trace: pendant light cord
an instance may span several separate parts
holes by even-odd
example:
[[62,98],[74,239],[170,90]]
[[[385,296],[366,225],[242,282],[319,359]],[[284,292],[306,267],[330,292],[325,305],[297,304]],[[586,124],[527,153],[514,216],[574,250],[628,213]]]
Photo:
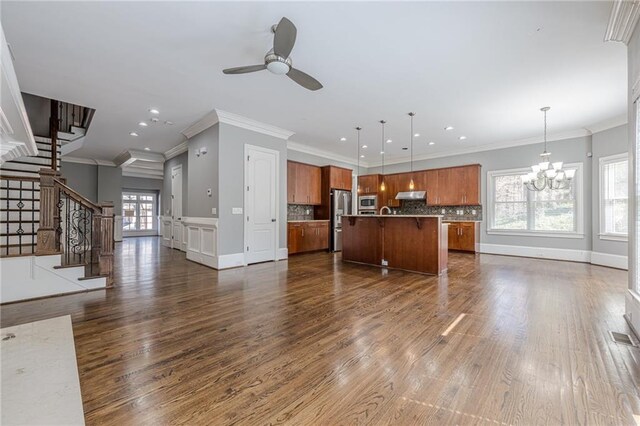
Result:
[[410,164],[411,174],[413,171],[413,140],[414,136],[413,129],[413,118],[415,115],[415,113],[411,112],[407,114],[410,116],[410,158],[411,156]]
[[385,169],[385,153],[384,149],[385,131],[385,125],[386,121],[384,120],[379,121],[382,125],[382,137],[381,144],[382,164],[382,175],[384,175]]
[[357,128],[356,126],[357,134],[357,173],[358,179],[359,181],[360,167],[360,132],[362,128],[359,125]]

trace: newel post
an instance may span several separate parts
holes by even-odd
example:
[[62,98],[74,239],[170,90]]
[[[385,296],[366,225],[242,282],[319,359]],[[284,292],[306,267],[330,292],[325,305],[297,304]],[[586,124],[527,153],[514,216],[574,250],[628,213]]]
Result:
[[37,232],[37,238],[36,255],[47,255],[59,253],[59,248],[57,243],[56,226],[56,220],[58,196],[54,182],[55,177],[60,174],[55,170],[42,168],[39,172],[40,178],[40,200],[39,223],[39,228]]
[[107,276],[107,285],[109,286],[113,285],[113,256],[115,240],[114,239],[114,206],[112,202],[101,202],[100,205],[102,211],[100,215],[100,223],[99,230],[100,240],[99,244],[100,248],[98,257],[99,269],[99,274]]

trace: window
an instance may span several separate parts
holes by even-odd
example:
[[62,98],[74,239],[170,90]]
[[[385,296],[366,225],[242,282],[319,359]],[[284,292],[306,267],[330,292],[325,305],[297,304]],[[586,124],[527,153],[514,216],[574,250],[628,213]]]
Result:
[[527,173],[530,169],[518,169],[499,171],[492,171],[488,173],[488,180],[489,220],[488,233],[497,234],[522,235],[532,235],[577,238],[582,238],[582,196],[581,192],[582,164],[566,164],[563,168],[577,170],[570,188],[557,190],[529,191],[522,182],[521,176]]
[[600,238],[626,241],[628,233],[628,154],[623,154],[600,158],[599,164],[600,190]]
[[138,193],[124,192],[122,201],[123,233],[126,235],[133,235],[156,234],[156,221],[155,217],[156,195],[152,193]]

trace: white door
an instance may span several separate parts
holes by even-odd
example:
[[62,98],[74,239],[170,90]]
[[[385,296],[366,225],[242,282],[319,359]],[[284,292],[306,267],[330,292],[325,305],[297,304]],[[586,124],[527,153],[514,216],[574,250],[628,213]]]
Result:
[[181,223],[182,215],[182,166],[179,165],[172,168],[171,179],[172,177],[171,186],[171,202],[172,224],[172,248],[181,249],[182,233],[182,221]]
[[245,209],[246,217],[245,240],[246,260],[247,264],[275,260],[276,256],[277,234],[278,230],[277,205],[279,192],[278,185],[278,174],[279,152],[255,146],[245,145],[246,160],[245,177]]

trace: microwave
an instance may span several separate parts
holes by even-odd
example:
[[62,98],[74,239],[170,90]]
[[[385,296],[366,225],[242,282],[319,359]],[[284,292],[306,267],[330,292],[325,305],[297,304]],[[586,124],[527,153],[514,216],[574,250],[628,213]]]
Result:
[[364,195],[358,197],[358,211],[377,211],[377,195]]

